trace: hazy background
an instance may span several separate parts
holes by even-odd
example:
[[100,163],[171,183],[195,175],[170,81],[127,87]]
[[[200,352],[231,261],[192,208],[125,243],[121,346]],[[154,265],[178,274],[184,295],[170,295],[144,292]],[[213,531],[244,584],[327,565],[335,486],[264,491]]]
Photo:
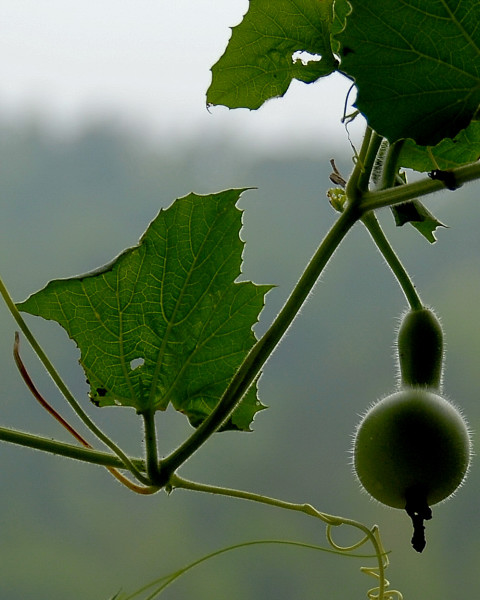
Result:
[[[232,187],[257,186],[243,195],[244,276],[258,283],[275,283],[257,331],[267,328],[335,216],[325,197],[332,156],[345,174],[351,169],[350,146],[339,120],[343,111],[342,84],[333,79],[311,86],[297,85],[283,101],[271,101],[257,113],[204,108],[209,71],[228,40],[228,26],[239,22],[247,2],[131,2],[16,2],[5,0],[1,4],[0,113],[0,271],[15,300],[21,300],[53,278],[85,272],[107,262],[126,247],[135,244],[158,210],[190,191],[205,193]],[[406,302],[364,230],[358,225],[342,245],[288,335],[265,368],[259,386],[262,401],[271,407],[256,417],[253,434],[219,433],[181,469],[184,476],[215,484],[238,487],[296,502],[310,502],[320,510],[380,525],[386,548],[392,550],[388,579],[409,599],[430,600],[475,595],[480,585],[478,500],[480,485],[476,459],[467,483],[452,502],[434,508],[434,519],[427,524],[428,547],[421,556],[410,548],[411,526],[405,514],[373,504],[359,490],[350,470],[349,447],[358,417],[372,401],[394,389],[393,333]],[[324,544],[324,526],[304,516],[233,500],[184,492],[140,498],[116,484],[105,470],[2,443],[0,450],[2,481],[0,496],[0,597],[10,600],[106,600],[121,588],[130,591],[220,547],[253,539],[280,538]],[[456,193],[441,193],[427,204],[451,228],[438,231],[438,242],[433,247],[411,228],[395,229],[388,209],[379,215],[426,302],[436,307],[445,327],[448,346],[445,392],[464,408],[473,430],[479,430],[478,363],[480,352],[478,193],[473,184]],[[272,546],[240,551],[215,559],[187,575],[163,595],[168,600],[208,600],[362,598],[375,582],[358,571],[366,563],[315,552]],[[141,431],[133,410],[92,407],[75,347],[57,325],[32,318],[28,321],[69,385],[96,421],[130,453],[141,455]],[[1,425],[71,441],[29,395],[13,366],[11,351],[15,327],[6,310],[0,307]],[[185,417],[169,412],[158,415],[160,452],[167,454],[191,431]],[[58,409],[65,404],[24,343],[22,353],[40,388]]]
[[231,113],[223,106],[207,112],[204,95],[210,82],[210,69],[224,51],[231,32],[230,27],[239,23],[248,8],[248,0],[177,0],[171,3],[164,0],[104,0],[94,3],[77,0],[1,0],[0,13],[2,27],[0,43],[0,106],[9,115],[40,112],[50,118],[55,129],[74,130],[87,118],[103,116],[115,120],[124,127],[134,127],[155,140],[171,135],[175,140],[192,139],[200,134],[220,137],[235,136],[237,145],[244,142],[248,146],[276,148],[287,139],[296,147],[314,146],[319,149],[325,136],[338,132],[338,120],[343,112],[345,94],[351,84],[345,78],[335,75],[311,87],[296,81],[283,102],[269,102],[263,110],[252,113],[245,109]]

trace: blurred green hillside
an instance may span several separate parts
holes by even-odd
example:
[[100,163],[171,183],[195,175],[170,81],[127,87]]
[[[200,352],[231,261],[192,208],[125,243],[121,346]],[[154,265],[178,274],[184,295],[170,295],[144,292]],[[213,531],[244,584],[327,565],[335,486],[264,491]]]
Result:
[[[386,548],[392,551],[388,578],[407,600],[436,600],[476,596],[480,587],[480,521],[477,508],[480,486],[476,459],[466,485],[452,502],[434,508],[434,518],[427,526],[428,547],[421,556],[410,548],[411,526],[405,514],[376,505],[361,493],[351,472],[349,451],[352,433],[360,415],[372,401],[395,388],[396,367],[393,358],[394,330],[406,302],[364,229],[359,224],[340,248],[282,344],[267,364],[259,384],[261,400],[270,407],[257,416],[253,433],[219,433],[180,470],[183,475],[200,481],[250,490],[297,502],[308,502],[321,510],[380,526]],[[234,143],[203,139],[182,148],[169,139],[156,146],[104,124],[93,125],[71,138],[60,138],[37,122],[0,126],[0,271],[15,300],[20,301],[51,279],[86,272],[107,262],[125,248],[134,244],[160,209],[188,192],[207,193],[230,187],[256,187],[243,195],[245,252],[243,277],[257,282],[277,285],[270,294],[257,331],[263,331],[281,306],[324,233],[336,217],[326,199],[331,154],[271,159],[236,149]],[[0,600],[106,600],[122,588],[131,591],[217,548],[253,539],[281,538],[324,545],[324,527],[303,516],[238,501],[183,492],[142,498],[118,486],[105,470],[2,443],[0,450]],[[445,326],[448,349],[444,391],[464,409],[474,432],[480,429],[478,366],[480,354],[480,251],[478,187],[468,186],[456,193],[446,192],[428,201],[429,208],[450,228],[437,231],[438,242],[431,247],[411,226],[396,229],[388,209],[379,216],[414,279],[424,301],[434,306]],[[266,546],[227,554],[196,569],[165,591],[164,600],[361,599],[375,582],[358,571],[364,563],[312,551]],[[69,385],[96,421],[132,454],[141,455],[142,431],[132,409],[97,409],[90,404],[76,349],[57,325],[29,317],[28,321]],[[15,325],[4,307],[0,309],[1,425],[71,441],[29,395],[13,365],[11,354]],[[167,453],[191,431],[185,417],[169,411],[158,415],[160,452]],[[58,409],[64,406],[61,398],[24,343],[22,355],[39,387]],[[348,155],[335,157],[339,168],[348,174],[351,162]],[[74,421],[67,406],[62,414]]]

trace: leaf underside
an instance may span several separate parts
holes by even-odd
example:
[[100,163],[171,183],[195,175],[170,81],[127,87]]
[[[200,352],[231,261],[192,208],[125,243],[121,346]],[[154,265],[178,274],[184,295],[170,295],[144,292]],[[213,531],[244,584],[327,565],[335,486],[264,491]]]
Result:
[[[99,406],[118,405],[134,407],[138,412],[166,409],[169,403],[187,416],[193,426],[198,426],[210,413],[221,397],[231,379],[255,341],[252,329],[264,304],[264,296],[271,286],[259,286],[247,281],[235,282],[241,272],[243,244],[240,238],[241,213],[236,204],[243,190],[228,190],[217,194],[202,196],[192,194],[177,200],[166,210],[162,210],[150,225],[137,246],[126,250],[110,264],[92,273],[63,280],[55,280],[17,306],[22,311],[58,322],[79,347],[81,355],[80,361],[90,385],[91,399]],[[249,430],[255,413],[264,408],[257,398],[253,385],[222,429]]]
[[[207,102],[212,105],[224,105],[230,108],[258,109],[267,99],[284,95],[293,79],[310,83],[337,70],[338,62],[331,50],[330,30],[333,17],[332,0],[255,0],[250,0],[249,9],[240,24],[232,29],[232,35],[224,54],[212,68],[212,82],[207,92]],[[304,60],[294,54],[307,53]]]
[[402,203],[392,207],[392,211],[395,220],[395,224],[400,227],[409,222],[414,227],[431,243],[437,242],[434,233],[438,227],[447,227],[442,223],[418,200],[413,200],[408,202]]
[[404,138],[412,138],[418,145],[434,146],[447,137],[453,138],[471,122],[480,104],[480,5],[479,0],[383,0],[379,3],[368,0],[349,0],[352,10],[347,19],[345,28],[338,36],[341,46],[341,70],[355,81],[358,92],[356,106],[366,117],[371,127],[392,142]]
[[434,146],[421,146],[416,144],[410,139],[405,141],[399,157],[399,166],[414,169],[420,172],[425,172],[437,169],[444,170],[452,169],[467,164],[477,161],[480,157],[480,120],[474,120],[467,128],[463,130],[453,139],[445,139]]

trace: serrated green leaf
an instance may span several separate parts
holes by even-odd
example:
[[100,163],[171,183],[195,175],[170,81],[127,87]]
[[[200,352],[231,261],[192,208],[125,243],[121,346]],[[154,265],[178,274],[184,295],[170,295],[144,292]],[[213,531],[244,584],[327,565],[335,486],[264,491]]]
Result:
[[392,207],[392,211],[394,216],[395,222],[397,226],[402,226],[406,223],[410,223],[431,243],[435,243],[436,239],[434,233],[438,227],[447,227],[442,223],[418,200],[411,201],[399,204]]
[[[294,78],[309,84],[337,69],[338,63],[331,50],[330,31],[333,15],[332,8],[333,0],[250,0],[248,11],[240,24],[232,29],[232,35],[224,54],[212,68],[212,82],[207,92],[207,102],[212,105],[224,105],[230,108],[243,108],[257,109],[268,99],[284,95]],[[292,55],[303,52],[313,56],[303,62],[301,56],[296,57]]]
[[435,145],[447,137],[454,137],[470,123],[480,103],[480,4],[477,0],[383,0],[379,3],[368,0],[349,0],[352,7],[345,30],[337,36],[342,45],[340,70],[355,80],[358,91],[356,106],[366,117],[372,128],[392,142],[404,138],[411,138],[420,145]]
[[[137,246],[126,250],[110,264],[92,273],[63,280],[55,280],[17,306],[20,310],[58,322],[75,341],[81,352],[80,362],[90,384],[92,401],[101,406],[117,404],[134,407],[139,413],[148,409],[165,410],[169,403],[186,415],[194,426],[200,424],[216,405],[234,374],[255,341],[252,329],[264,304],[264,296],[271,286],[258,286],[250,282],[235,282],[241,271],[243,244],[240,238],[241,211],[235,206],[243,190],[228,190],[217,194],[202,196],[192,194],[177,200],[166,210],[162,210],[150,225]],[[248,430],[255,413],[263,408],[253,386],[224,428]]]
[[425,172],[437,169],[445,170],[457,167],[477,161],[480,157],[480,121],[472,121],[468,128],[463,130],[453,139],[445,139],[435,146],[421,146],[414,143],[413,140],[406,140],[402,148],[399,158],[399,166],[414,169],[420,172]]

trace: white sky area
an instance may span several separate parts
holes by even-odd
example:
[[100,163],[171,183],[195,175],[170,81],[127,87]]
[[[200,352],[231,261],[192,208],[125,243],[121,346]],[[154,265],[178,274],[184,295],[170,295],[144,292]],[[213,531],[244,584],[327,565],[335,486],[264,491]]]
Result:
[[182,139],[201,134],[216,139],[226,136],[260,149],[270,150],[279,149],[286,140],[290,146],[320,148],[346,136],[340,121],[350,83],[346,78],[336,74],[309,86],[295,81],[284,98],[269,101],[258,111],[239,109],[231,111],[223,107],[206,108],[205,94],[210,82],[210,68],[223,53],[231,33],[229,28],[239,23],[248,8],[248,0],[83,0],[0,0],[0,119],[6,120],[27,115],[42,117],[60,131],[75,131],[84,123],[104,118],[157,139],[173,136]]

